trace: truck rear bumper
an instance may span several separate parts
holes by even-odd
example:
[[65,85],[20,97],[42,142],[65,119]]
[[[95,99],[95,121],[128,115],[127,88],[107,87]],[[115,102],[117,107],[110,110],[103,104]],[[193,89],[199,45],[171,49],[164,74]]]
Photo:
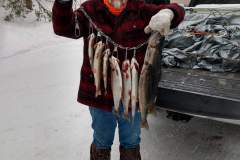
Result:
[[240,101],[235,100],[233,99],[229,99],[207,95],[203,95],[195,93],[191,93],[186,91],[176,90],[164,88],[159,88],[158,98],[157,99],[156,104],[161,108],[163,108],[167,110],[172,110],[178,112],[197,115],[204,116],[220,118],[232,119],[236,119],[240,120]]
[[240,82],[239,73],[226,75],[222,73],[218,74],[209,72],[195,70],[175,69],[171,69],[163,68],[162,78],[159,84],[157,100],[156,101],[156,105],[163,109],[172,110],[178,112],[216,118],[220,118],[233,119],[240,120]]

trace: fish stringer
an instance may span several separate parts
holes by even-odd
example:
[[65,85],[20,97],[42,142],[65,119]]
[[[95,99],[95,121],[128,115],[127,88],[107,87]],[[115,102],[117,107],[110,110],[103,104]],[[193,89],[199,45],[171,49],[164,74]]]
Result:
[[75,26],[75,32],[74,30],[75,34],[75,37],[80,37],[81,33],[79,24],[78,20],[77,11],[76,12],[77,8],[77,0],[74,0],[74,12]]

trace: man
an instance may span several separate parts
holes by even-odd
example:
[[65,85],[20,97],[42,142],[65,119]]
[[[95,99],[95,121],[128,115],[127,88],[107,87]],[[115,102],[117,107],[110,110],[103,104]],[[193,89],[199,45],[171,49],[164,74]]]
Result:
[[[72,8],[72,0],[55,0],[53,8],[53,24],[54,32],[58,35],[76,39],[82,37],[84,40],[84,58],[81,70],[81,78],[77,101],[88,106],[92,117],[92,127],[94,131],[93,140],[90,151],[90,160],[110,160],[110,153],[114,138],[115,129],[118,124],[119,131],[120,147],[120,160],[141,160],[140,149],[140,118],[140,113],[136,114],[134,119],[130,123],[121,117],[114,116],[112,112],[113,102],[113,97],[110,85],[109,85],[107,94],[95,97],[96,88],[94,84],[94,79],[88,56],[88,40],[89,32],[93,31],[96,35],[97,33],[96,28],[92,28],[88,18],[83,13],[80,9],[73,11]],[[89,0],[81,4],[85,11],[91,18],[94,24],[103,32],[110,37],[113,41],[126,47],[134,47],[148,40],[150,34],[144,33],[144,27],[146,32],[157,31],[162,35],[167,35],[170,29],[177,26],[184,19],[184,9],[176,4],[162,5],[158,5],[146,4],[142,1],[134,0]],[[140,66],[140,71],[143,65],[144,56],[146,49],[146,45],[136,50],[136,58]],[[125,58],[125,50],[118,49],[118,58],[121,64]],[[75,15],[79,23],[80,34],[75,34]],[[127,58],[132,57],[134,53],[130,52]],[[109,46],[113,51],[114,45],[110,43]],[[111,84],[110,76],[107,84]],[[123,112],[123,106],[121,105],[120,111]]]

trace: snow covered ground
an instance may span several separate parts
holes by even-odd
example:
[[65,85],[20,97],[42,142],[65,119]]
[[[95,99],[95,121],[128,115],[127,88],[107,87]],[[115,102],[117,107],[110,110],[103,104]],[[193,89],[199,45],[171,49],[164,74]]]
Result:
[[[89,160],[89,148],[92,136],[91,121],[87,107],[76,102],[77,93],[79,82],[79,74],[82,63],[82,40],[73,40],[59,37],[53,34],[51,24],[46,23],[28,22],[27,23],[22,22],[10,23],[0,22],[1,39],[0,40],[0,150],[0,160]],[[165,118],[165,112],[159,112],[158,117],[149,117],[150,127],[149,131],[143,130],[142,135],[142,150],[143,160],[238,160],[240,156],[240,126],[228,124],[208,120],[195,118],[190,123],[186,124],[174,122]],[[116,136],[112,154],[113,160],[118,160],[119,155],[118,150],[118,137],[116,133]]]

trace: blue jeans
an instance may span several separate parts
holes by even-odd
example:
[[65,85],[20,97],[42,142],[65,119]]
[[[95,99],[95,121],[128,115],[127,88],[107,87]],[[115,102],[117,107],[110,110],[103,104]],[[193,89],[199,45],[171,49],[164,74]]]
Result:
[[[104,111],[93,107],[89,107],[90,112],[92,119],[92,127],[94,131],[93,136],[93,144],[95,144],[98,149],[110,149],[113,143],[115,132],[116,127],[118,124],[119,133],[119,137],[120,145],[126,149],[134,148],[138,145],[140,144],[141,138],[140,140],[141,128],[141,120],[140,113],[136,112],[135,118],[131,121],[129,121],[121,117],[123,116],[117,117],[113,114],[114,113]],[[123,107],[121,104],[120,109],[121,116],[123,113]],[[131,116],[131,113],[129,113],[129,116]]]

